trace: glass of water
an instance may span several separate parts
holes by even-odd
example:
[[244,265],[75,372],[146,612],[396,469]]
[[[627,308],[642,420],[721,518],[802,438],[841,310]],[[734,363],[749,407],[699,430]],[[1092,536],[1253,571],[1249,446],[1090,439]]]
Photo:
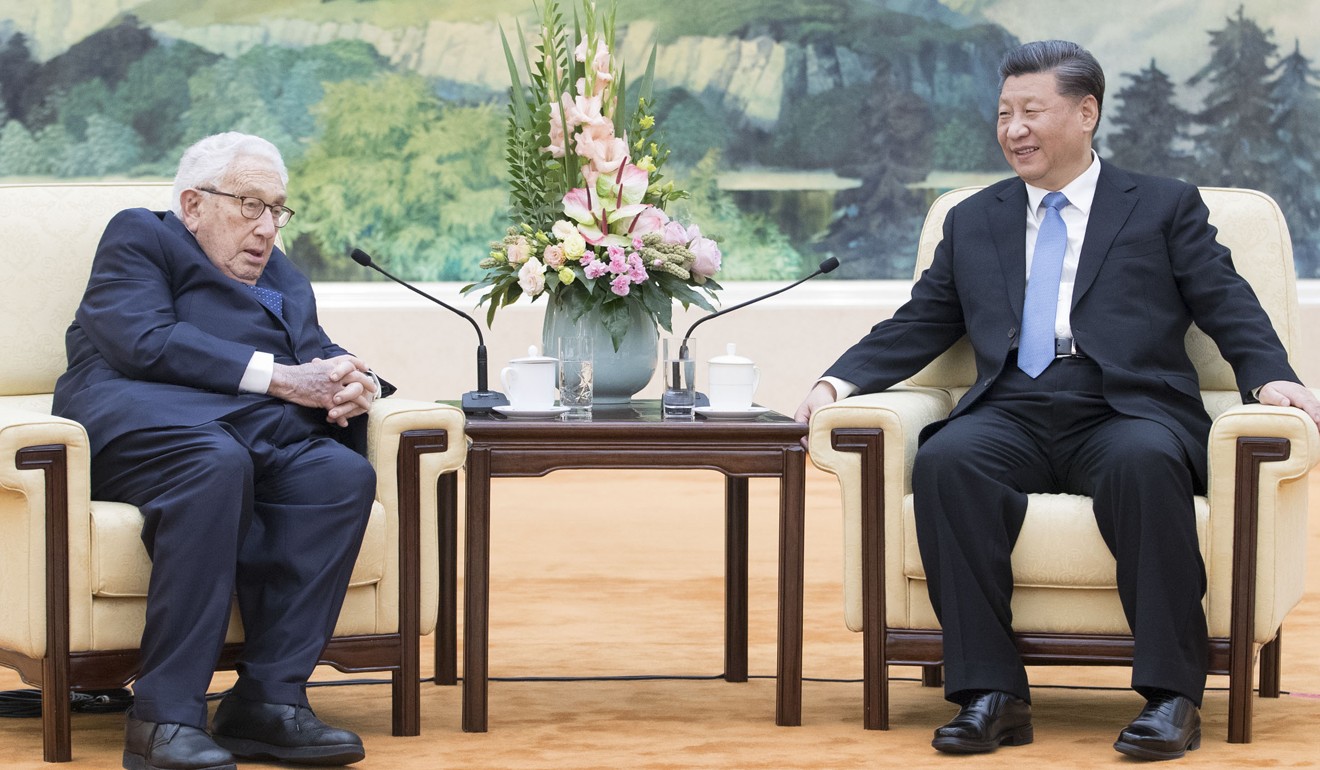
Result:
[[695,342],[690,338],[684,340],[668,338],[663,341],[662,363],[665,387],[662,398],[662,415],[664,419],[677,420],[695,420],[696,392],[695,380],[696,370]]
[[593,405],[593,370],[594,366],[593,345],[593,337],[585,335],[559,336],[558,343],[559,375],[558,382],[560,405],[567,408],[563,419],[590,419]]

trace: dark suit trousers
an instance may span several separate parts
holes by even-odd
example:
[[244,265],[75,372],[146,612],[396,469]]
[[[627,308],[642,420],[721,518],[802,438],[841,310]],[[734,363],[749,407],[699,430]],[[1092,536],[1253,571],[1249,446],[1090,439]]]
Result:
[[1034,381],[1019,370],[1012,354],[1004,374],[983,400],[945,425],[923,444],[916,455],[913,478],[918,545],[929,581],[930,597],[943,629],[947,698],[962,703],[969,690],[1002,690],[1029,700],[1027,676],[1013,639],[1011,552],[1024,520],[1028,493],[1069,493],[1091,496],[1098,526],[1117,563],[1117,588],[1135,641],[1132,686],[1142,693],[1165,688],[1201,702],[1208,657],[1207,627],[1201,601],[1205,588],[1204,568],[1199,554],[1193,507],[1195,476],[1180,442],[1160,423],[1118,414],[1103,400],[1100,368],[1089,359],[1058,358]]
[[234,692],[250,700],[306,706],[305,684],[335,626],[374,498],[375,475],[367,460],[327,435],[322,415],[288,404],[268,402],[255,409],[198,427],[136,431],[114,440],[92,460],[94,497],[136,504],[146,516],[142,536],[152,562],[139,676],[134,685],[134,715],[147,721],[186,724],[206,729],[206,693],[226,634],[233,595],[237,594],[245,638]]

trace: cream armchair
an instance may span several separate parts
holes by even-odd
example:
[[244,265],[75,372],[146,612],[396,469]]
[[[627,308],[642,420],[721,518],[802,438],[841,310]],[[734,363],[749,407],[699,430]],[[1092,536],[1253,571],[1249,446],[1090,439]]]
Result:
[[[171,189],[169,184],[90,184],[0,185],[0,211],[4,211],[1,294],[4,322],[0,332],[6,359],[0,378],[0,661],[42,691],[45,761],[70,761],[70,690],[119,688],[134,679],[151,563],[139,537],[142,516],[134,506],[90,500],[88,439],[82,425],[50,415],[53,385],[65,367],[64,334],[83,292],[100,233],[115,212],[132,206],[166,209]],[[335,633],[321,660],[342,671],[388,671],[392,673],[393,734],[419,734],[419,636],[436,628],[438,595],[437,481],[462,465],[466,450],[463,413],[453,407],[393,398],[376,401],[368,416],[368,454],[378,476],[376,501]],[[235,607],[222,666],[231,666],[243,636]]]
[[[1261,655],[1261,696],[1279,696],[1279,634],[1283,618],[1302,596],[1307,524],[1307,474],[1320,457],[1317,427],[1297,409],[1242,404],[1230,369],[1208,337],[1193,327],[1187,337],[1188,353],[1198,369],[1205,407],[1214,419],[1210,440],[1208,494],[1194,502],[1208,582],[1205,604],[1211,638],[1211,673],[1229,675],[1229,742],[1251,741],[1251,682],[1255,656]],[[964,339],[903,385],[890,391],[848,398],[816,411],[810,425],[812,462],[839,477],[844,509],[845,620],[850,629],[864,633],[864,724],[869,730],[888,728],[888,665],[923,665],[923,684],[940,684],[942,644],[916,542],[910,478],[919,430],[946,415],[976,379],[970,347]],[[1022,532],[1011,557],[1015,583],[1012,611],[1020,649],[1027,664],[1130,665],[1132,642],[1116,589],[1115,564],[1091,515],[1089,498],[1071,495],[1031,495]],[[1250,190],[1202,189],[1221,242],[1231,248],[1238,271],[1250,281],[1290,354],[1298,354],[1298,320],[1291,246],[1284,218],[1272,199]],[[969,187],[942,195],[929,211],[920,239],[917,275],[930,264],[947,210],[976,190]]]

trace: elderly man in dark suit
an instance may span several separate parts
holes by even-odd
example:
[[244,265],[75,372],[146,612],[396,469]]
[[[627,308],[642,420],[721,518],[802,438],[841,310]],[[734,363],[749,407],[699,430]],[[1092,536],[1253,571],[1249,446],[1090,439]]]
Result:
[[1192,497],[1205,489],[1209,419],[1200,400],[1196,374],[1185,352],[1184,335],[1192,321],[1211,336],[1234,369],[1244,400],[1300,407],[1320,424],[1320,403],[1300,384],[1264,311],[1220,244],[1195,186],[1180,181],[1130,173],[1100,160],[1091,148],[1104,94],[1104,74],[1092,55],[1072,42],[1030,43],[1007,54],[1000,67],[998,138],[1016,177],[992,185],[950,210],[931,266],[914,285],[911,299],[844,354],[810,392],[797,413],[800,420],[838,397],[886,389],[916,372],[965,334],[971,339],[978,380],[946,420],[924,431],[912,475],[918,542],[929,579],[930,598],[943,627],[947,698],[961,707],[954,719],[935,731],[934,748],[949,753],[978,753],[1031,742],[1030,693],[1011,627],[1011,551],[1022,524],[1028,493],[1062,492],[1090,495],[1102,535],[1116,558],[1119,591],[1135,643],[1132,685],[1148,702],[1114,744],[1119,752],[1145,760],[1173,759],[1198,746],[1208,644],[1202,601],[1205,577],[1197,546]]
[[[172,211],[125,210],[110,221],[95,256],[89,283],[66,337],[69,367],[55,387],[54,412],[84,424],[91,442],[93,496],[139,506],[145,517],[142,537],[153,563],[134,704],[127,720],[124,766],[131,769],[184,770],[234,768],[234,755],[316,764],[348,764],[365,756],[358,735],[322,723],[309,708],[305,685],[335,625],[374,499],[375,473],[360,451],[365,445],[365,413],[382,386],[365,364],[331,342],[319,326],[311,284],[275,245],[277,231],[294,213],[285,205],[287,173],[277,148],[259,137],[230,133],[205,138],[184,152],[176,176]],[[206,692],[223,643],[235,593],[246,635],[235,685],[216,710],[213,735],[207,733]]]

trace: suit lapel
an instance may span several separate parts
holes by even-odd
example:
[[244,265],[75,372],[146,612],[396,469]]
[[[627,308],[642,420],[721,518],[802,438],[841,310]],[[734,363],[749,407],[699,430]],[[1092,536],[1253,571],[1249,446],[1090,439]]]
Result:
[[1095,280],[1116,236],[1126,223],[1140,196],[1135,192],[1136,184],[1128,174],[1102,161],[1101,169],[1080,255],[1072,298],[1071,307],[1075,308]]
[[1026,275],[1025,258],[1026,218],[1027,200],[1025,184],[1019,179],[1015,179],[999,193],[995,202],[987,212],[992,240],[999,260],[1000,274],[1004,277],[1006,297],[1012,316],[1020,323],[1025,294]]

